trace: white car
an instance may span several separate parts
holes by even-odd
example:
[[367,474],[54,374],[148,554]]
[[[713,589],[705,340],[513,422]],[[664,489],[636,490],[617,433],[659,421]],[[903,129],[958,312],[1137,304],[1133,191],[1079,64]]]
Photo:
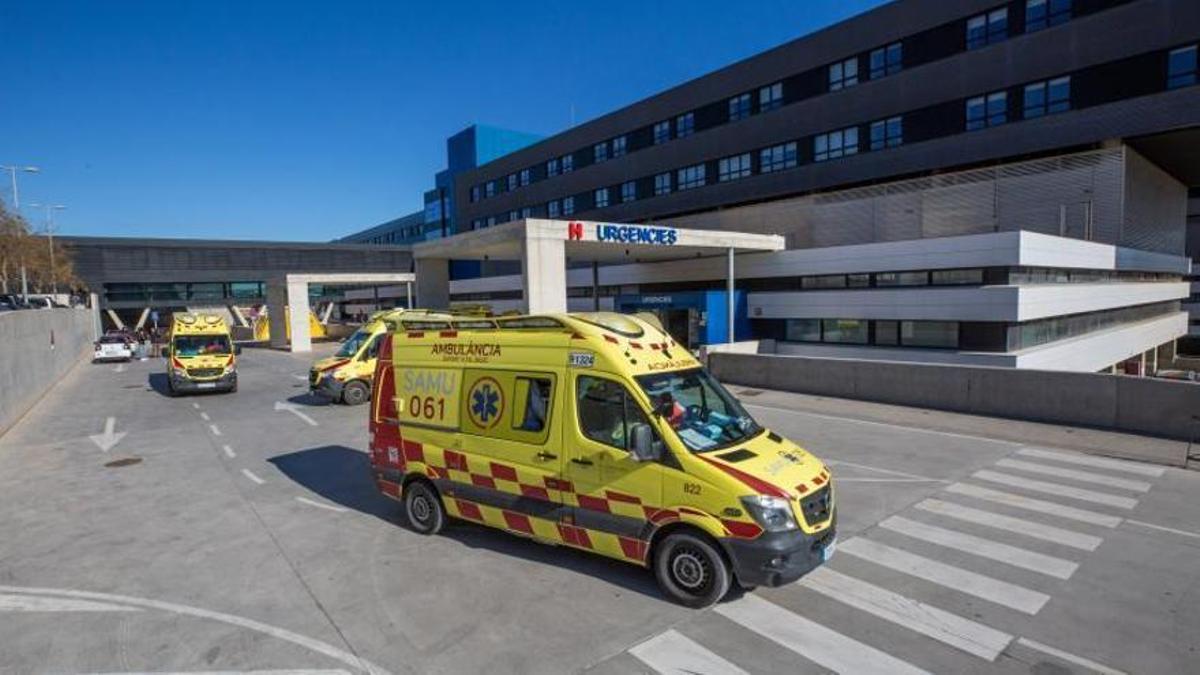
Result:
[[107,335],[100,338],[94,345],[94,362],[115,360],[126,361],[131,361],[134,355],[133,345],[122,336]]

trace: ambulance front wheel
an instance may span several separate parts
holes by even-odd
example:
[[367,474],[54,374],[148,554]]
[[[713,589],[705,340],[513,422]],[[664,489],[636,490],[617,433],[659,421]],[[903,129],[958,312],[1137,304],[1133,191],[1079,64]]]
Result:
[[670,598],[683,605],[693,608],[707,607],[721,600],[730,588],[732,576],[724,558],[717,549],[715,544],[706,538],[686,532],[678,532],[667,536],[655,549],[653,565],[659,586]]
[[404,501],[407,518],[411,528],[418,533],[429,535],[436,534],[444,528],[446,521],[446,514],[440,498],[435,489],[429,484],[422,480],[417,480],[408,484],[404,490]]
[[358,381],[353,381],[346,384],[343,390],[342,397],[343,402],[348,405],[360,405],[367,402],[370,398],[370,390],[364,382]]

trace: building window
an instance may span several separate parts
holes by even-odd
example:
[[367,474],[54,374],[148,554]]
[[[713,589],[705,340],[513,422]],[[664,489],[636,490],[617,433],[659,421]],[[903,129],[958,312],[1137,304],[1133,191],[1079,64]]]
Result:
[[760,112],[764,112],[778,108],[783,105],[782,83],[778,82],[759,89],[759,108]]
[[520,170],[519,175],[519,183],[521,187],[526,186],[530,184],[531,180],[531,170],[527,168]]
[[593,148],[593,159],[594,163],[598,163],[606,161],[608,158],[608,146],[607,142],[602,142],[594,145]]
[[559,216],[561,212],[560,209],[560,202],[557,200],[552,200],[547,203],[547,209],[548,217],[555,218]]
[[792,320],[787,320],[785,326],[785,339],[788,341],[799,342],[821,342],[821,323],[820,319],[794,319]]
[[768,173],[797,167],[797,145],[794,141],[766,148],[760,151],[760,173]]
[[728,105],[729,121],[737,121],[751,116],[751,97],[748,93],[733,97],[728,100]]
[[967,22],[966,33],[967,49],[974,49],[1000,42],[1007,38],[1007,8],[1001,8],[990,12],[972,17]]
[[554,158],[546,161],[546,171],[548,177],[560,175],[560,162],[558,158]]
[[858,130],[856,126],[819,135],[814,138],[814,161],[823,161],[856,154],[858,150]]
[[899,344],[899,322],[888,320],[878,320],[874,322],[874,337],[873,344],[877,345],[892,346]]
[[1072,8],[1072,0],[1026,0],[1025,21],[1025,32],[1032,32],[1067,22],[1071,18]]
[[927,271],[914,271],[912,272],[898,272],[876,273],[875,278],[877,287],[925,286],[929,284],[929,276]]
[[485,227],[492,227],[496,225],[496,220],[497,220],[495,216],[490,216],[486,218]]
[[620,136],[612,140],[612,157],[617,158],[625,155],[626,153],[627,141],[626,136]]
[[870,125],[870,147],[872,151],[898,146],[903,143],[903,128],[901,115],[887,119],[874,122]]
[[900,341],[903,346],[947,348],[957,348],[959,344],[959,322],[947,321],[901,321],[900,326]]
[[677,170],[677,190],[684,190],[699,187],[705,185],[706,172],[704,163]]
[[868,344],[869,321],[857,319],[823,319],[822,324],[822,341],[829,343],[858,344]]
[[1007,121],[1007,101],[1006,92],[1002,91],[968,99],[966,103],[966,130],[976,130],[1003,124]]
[[531,218],[533,214],[533,208],[528,206],[522,208],[520,212],[521,218]]
[[984,276],[983,269],[974,269],[940,270],[933,270],[931,273],[931,283],[934,285],[981,285],[984,281]]
[[471,225],[471,230],[477,230],[482,229],[483,225],[482,219],[473,219]]
[[1023,103],[1024,117],[1027,119],[1070,110],[1070,77],[1066,76],[1028,85],[1024,89],[1024,99]]
[[828,69],[828,87],[829,91],[835,91],[858,84],[858,63],[857,56],[837,63],[830,65]]
[[675,121],[675,134],[676,138],[684,138],[691,135],[694,131],[694,114],[690,112],[678,116]]
[[470,200],[472,203],[479,202],[481,194],[481,189],[479,185],[473,185],[470,190]]
[[655,124],[653,128],[653,138],[654,144],[661,144],[671,140],[670,127],[670,121],[663,121]]
[[1170,89],[1197,84],[1197,45],[1190,46],[1173,50],[1169,53],[1168,62],[1167,87]]
[[493,179],[493,181],[488,181],[485,185],[485,197],[489,198],[493,197],[496,193],[496,183]]
[[663,173],[655,175],[654,179],[654,195],[659,196],[669,194],[671,191],[671,178],[670,173]]
[[561,157],[562,174],[564,174],[572,172],[574,167],[573,154],[568,154]]
[[870,79],[876,79],[899,72],[902,68],[902,44],[898,42],[872,51],[869,57],[869,73]]
[[594,208],[604,208],[609,206],[609,189],[606,187],[597,189],[594,192]]
[[517,174],[511,174],[506,177],[507,187],[507,191],[511,192],[517,189]]
[[575,213],[575,196],[564,197],[562,201],[562,214],[565,216],[569,216]]
[[636,181],[626,181],[621,186],[621,202],[631,202],[636,200]]
[[747,153],[742,154],[720,159],[718,163],[718,181],[722,182],[744,178],[751,176],[751,155]]

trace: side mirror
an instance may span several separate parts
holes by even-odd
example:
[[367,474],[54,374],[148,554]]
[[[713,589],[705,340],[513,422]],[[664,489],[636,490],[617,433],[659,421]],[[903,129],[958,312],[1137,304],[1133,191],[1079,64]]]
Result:
[[635,459],[640,462],[656,461],[661,453],[661,443],[656,443],[652,429],[648,424],[635,424],[630,426],[630,439],[629,450]]

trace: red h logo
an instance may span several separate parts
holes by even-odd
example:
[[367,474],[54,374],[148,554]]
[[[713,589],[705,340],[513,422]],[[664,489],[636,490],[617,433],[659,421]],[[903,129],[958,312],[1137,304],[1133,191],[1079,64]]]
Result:
[[583,236],[583,223],[573,221],[568,223],[568,240],[582,240]]

